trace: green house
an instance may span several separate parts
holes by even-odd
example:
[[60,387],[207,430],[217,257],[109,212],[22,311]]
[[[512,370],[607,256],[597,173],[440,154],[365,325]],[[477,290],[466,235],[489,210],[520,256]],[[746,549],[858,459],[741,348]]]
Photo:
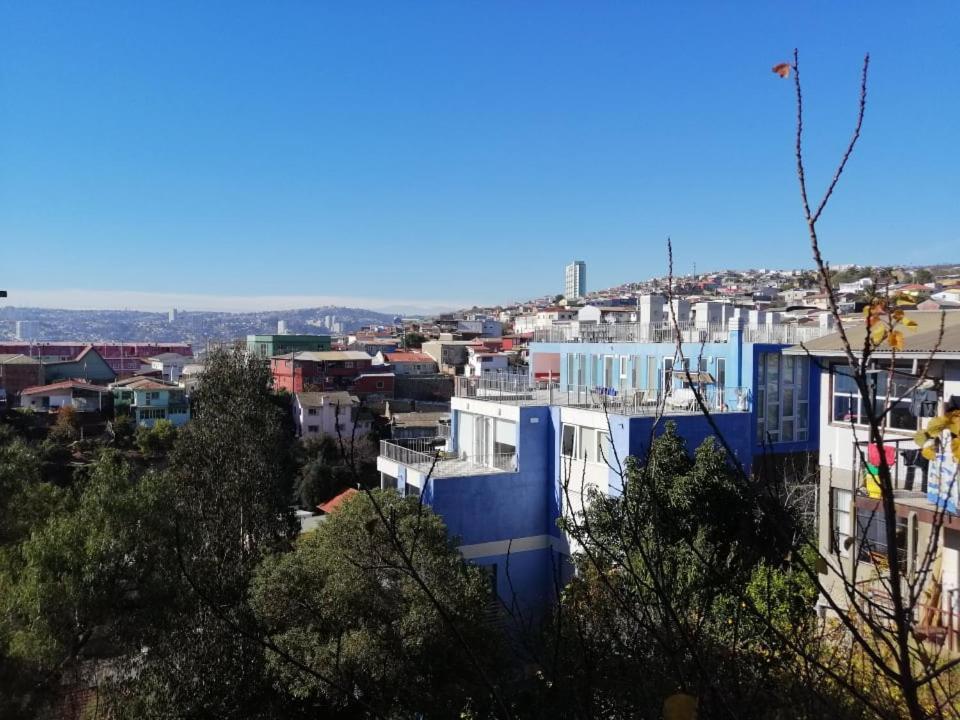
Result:
[[318,335],[275,334],[271,335],[247,335],[247,351],[256,355],[267,358],[278,355],[294,352],[316,352],[329,351],[331,347],[331,339],[329,335]]

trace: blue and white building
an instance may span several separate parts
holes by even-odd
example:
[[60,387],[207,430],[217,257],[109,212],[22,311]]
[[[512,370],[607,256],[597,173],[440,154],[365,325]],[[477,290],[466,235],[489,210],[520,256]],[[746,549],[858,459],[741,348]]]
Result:
[[[443,518],[466,558],[489,569],[502,600],[522,610],[532,611],[551,600],[558,582],[569,578],[571,542],[557,527],[559,517],[580,511],[589,488],[615,497],[623,491],[620,467],[628,455],[643,457],[654,435],[662,431],[666,420],[673,420],[691,452],[714,431],[695,400],[696,387],[736,460],[749,472],[754,459],[762,453],[807,453],[817,448],[818,375],[810,372],[808,358],[784,357],[781,351],[796,341],[796,334],[743,327],[739,320],[706,329],[681,326],[680,351],[665,325],[616,326],[616,338],[535,342],[530,346],[531,368],[529,375],[493,374],[457,379],[456,395],[451,402],[451,434],[438,455],[432,442],[382,443],[378,464],[383,487],[422,497]],[[559,380],[536,380],[538,363],[559,369]]]

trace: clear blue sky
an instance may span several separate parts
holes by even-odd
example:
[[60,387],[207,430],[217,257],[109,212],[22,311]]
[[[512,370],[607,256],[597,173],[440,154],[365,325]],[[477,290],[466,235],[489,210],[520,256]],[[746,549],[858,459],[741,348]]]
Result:
[[808,106],[809,161],[814,188],[822,186],[853,125],[860,58],[872,52],[870,98],[862,143],[822,225],[825,248],[834,262],[960,262],[960,3],[944,2],[663,3],[619,2],[127,2],[8,2],[0,5],[0,285],[20,290],[10,303],[83,304],[80,291],[113,291],[112,304],[143,305],[172,296],[351,298],[382,304],[504,302],[562,290],[562,265],[573,258],[586,259],[591,289],[664,272],[666,235],[674,238],[679,268],[810,266],[796,188],[792,150],[793,88],[769,69],[799,45]]

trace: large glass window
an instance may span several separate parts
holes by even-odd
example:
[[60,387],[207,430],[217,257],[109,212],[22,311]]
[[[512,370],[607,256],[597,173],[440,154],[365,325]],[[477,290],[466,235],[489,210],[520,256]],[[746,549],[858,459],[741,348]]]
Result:
[[788,356],[775,352],[759,354],[756,401],[758,438],[761,442],[770,443],[804,441],[808,438],[809,389],[808,384],[809,371],[807,358]]
[[[889,404],[889,408],[884,424],[888,428],[909,431],[915,431],[921,427],[923,419],[936,415],[939,394],[933,389],[914,389],[918,379],[912,372],[912,361],[899,361],[894,365],[892,378],[890,374],[890,366],[877,363],[866,372],[865,379],[867,395],[877,417],[883,414]],[[832,382],[831,419],[836,423],[864,425],[868,424],[868,411],[855,379],[853,369],[848,366],[839,364],[831,367]]]

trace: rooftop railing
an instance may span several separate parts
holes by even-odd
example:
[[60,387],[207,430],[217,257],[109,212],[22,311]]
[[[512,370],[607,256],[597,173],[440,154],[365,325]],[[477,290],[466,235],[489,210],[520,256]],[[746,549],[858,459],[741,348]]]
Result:
[[[561,325],[546,329],[534,330],[533,342],[577,342],[581,343],[614,342],[675,343],[678,339],[685,343],[728,342],[731,326],[726,323],[715,323],[699,324],[681,321],[676,326],[671,322],[647,323],[619,323],[579,324],[579,326]],[[833,332],[830,328],[778,324],[774,325],[741,326],[742,342],[793,344],[809,341]]]
[[433,477],[449,477],[508,472],[515,472],[517,468],[516,453],[494,453],[484,454],[448,453],[428,440],[423,438],[397,441],[380,441],[380,456]]
[[744,387],[719,387],[708,383],[695,388],[690,386],[651,390],[563,385],[555,381],[532,381],[526,376],[504,375],[490,375],[482,377],[457,377],[455,396],[492,402],[523,406],[550,405],[602,410],[618,414],[634,415],[681,414],[702,412],[697,396],[710,412],[750,412],[752,407],[751,389]]

